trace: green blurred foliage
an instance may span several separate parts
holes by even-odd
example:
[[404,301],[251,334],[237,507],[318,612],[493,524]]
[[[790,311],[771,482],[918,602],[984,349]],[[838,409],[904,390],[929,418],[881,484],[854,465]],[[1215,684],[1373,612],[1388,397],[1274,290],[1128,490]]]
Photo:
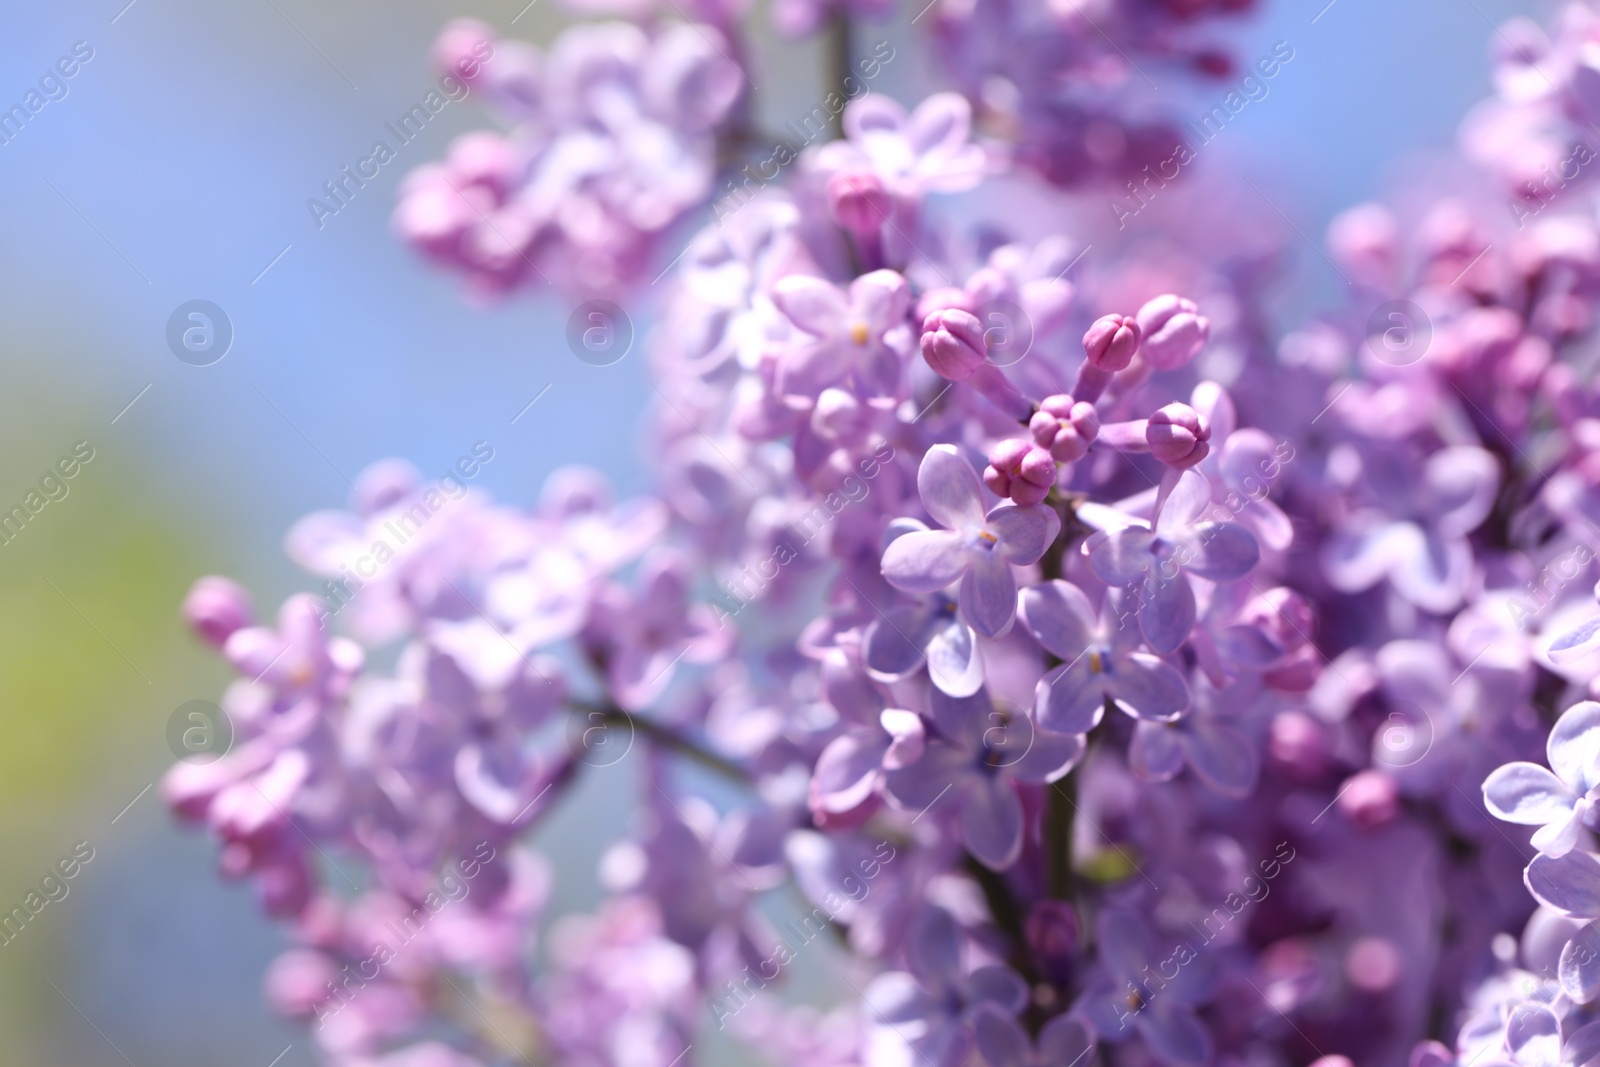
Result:
[[[89,440],[96,454],[69,482],[66,497],[49,502],[0,552],[0,838],[0,912],[17,905],[76,840],[91,840],[101,864],[85,866],[79,882],[101,872],[119,834],[131,840],[131,817],[111,826],[120,809],[170,762],[164,738],[166,716],[197,685],[219,692],[226,672],[179,626],[178,603],[195,575],[198,532],[194,517],[163,508],[153,486],[160,473],[149,456],[136,450],[128,426],[114,424],[93,395],[64,396],[55,386],[12,373],[0,404],[0,511],[18,502],[78,441]],[[50,1062],[44,1049],[73,1011],[43,979],[59,980],[74,894],[48,906],[9,944],[0,945],[0,1060],[8,1064]],[[139,804],[159,804],[153,789]]]

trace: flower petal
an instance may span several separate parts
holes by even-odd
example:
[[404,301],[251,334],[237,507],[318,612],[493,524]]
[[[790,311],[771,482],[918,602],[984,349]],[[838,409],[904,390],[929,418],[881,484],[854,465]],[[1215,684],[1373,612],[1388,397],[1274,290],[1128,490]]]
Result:
[[1042,648],[1061,659],[1070,661],[1080,655],[1092,639],[1095,620],[1094,611],[1087,598],[1076,586],[1061,580],[1053,580],[1031,586],[1023,590],[1020,599],[1020,610],[1023,624]]
[[1019,798],[1007,779],[999,776],[977,775],[972,780],[972,785],[962,794],[960,811],[963,839],[975,858],[991,869],[1003,870],[1015,863],[1022,849],[1022,811]]
[[1241,733],[1233,728],[1212,722],[1195,722],[1183,738],[1189,763],[1196,776],[1214,791],[1226,796],[1245,796],[1254,788],[1259,774],[1259,756],[1254,745]]
[[960,584],[958,596],[962,614],[977,633],[990,638],[1001,636],[1009,629],[1015,617],[1017,606],[1017,589],[1009,564],[1000,555],[980,553],[972,554],[970,568]]
[[809,275],[793,274],[780,279],[773,288],[772,297],[774,303],[799,329],[818,337],[834,337],[845,327],[849,309],[845,294],[837,287],[821,278]]
[[938,690],[953,697],[966,697],[976,693],[985,681],[984,663],[974,631],[958,617],[954,617],[944,626],[934,632],[927,645],[927,661],[930,678]]
[[1136,1017],[1137,1028],[1153,1053],[1165,1063],[1174,1067],[1199,1067],[1210,1062],[1212,1050],[1210,1035],[1191,1010],[1168,1001],[1156,1000]]
[[1254,568],[1260,557],[1260,549],[1254,537],[1245,527],[1233,522],[1200,523],[1192,529],[1190,538],[1183,542],[1192,550],[1184,564],[1185,568],[1202,577],[1216,581],[1229,581],[1241,578]]
[[910,293],[906,278],[896,271],[880,269],[858,277],[850,285],[851,312],[866,320],[879,334],[905,320],[909,309]]
[[918,639],[924,637],[919,631],[928,629],[930,612],[924,607],[902,605],[890,609],[868,626],[862,637],[861,655],[863,665],[871,676],[880,681],[897,681],[916,671],[924,663],[925,651]]
[[1020,565],[1029,565],[1038,561],[1060,533],[1060,517],[1054,509],[1040,503],[1023,507],[1012,504],[1003,504],[990,511],[985,520],[987,525],[999,538],[999,550],[1009,562]]
[[897,538],[885,549],[882,560],[882,572],[885,579],[896,588],[909,593],[932,593],[944,589],[962,577],[971,568],[972,556],[961,535],[947,530],[911,532]]
[[816,763],[810,788],[813,804],[832,814],[852,811],[868,801],[877,789],[883,757],[888,746],[887,739],[878,729],[858,728],[833,739],[823,750]]
[[976,968],[965,980],[965,996],[968,1004],[976,1008],[993,1006],[1014,1015],[1027,1006],[1029,991],[1027,984],[1010,967],[999,965],[987,965]]
[[1560,636],[1549,646],[1549,655],[1554,662],[1561,662],[1577,659],[1600,648],[1600,616],[1586,622],[1576,629]]
[[921,501],[934,520],[948,529],[962,531],[974,530],[984,524],[984,508],[981,484],[972,466],[951,444],[939,444],[930,448],[923,458],[918,470],[917,483]]
[[1583,701],[1564,711],[1552,729],[1547,742],[1547,753],[1550,766],[1560,779],[1579,792],[1585,792],[1597,782],[1597,768],[1600,764],[1600,702]]
[[1512,1007],[1506,1026],[1506,1044],[1520,1067],[1559,1067],[1561,1060],[1561,1046],[1560,1023],[1553,1011],[1543,1005],[1532,1002],[1521,1002]]
[[921,717],[914,712],[902,709],[887,708],[880,714],[880,725],[893,739],[883,758],[885,768],[896,769],[912,765],[920,759],[924,750],[925,733]]
[[[1571,999],[1580,1004],[1588,1004],[1600,997],[1600,923],[1590,923],[1578,931],[1562,949],[1559,962],[1559,977],[1561,988]],[[1585,1059],[1574,1059],[1575,1063],[1585,1063]]]
[[1572,851],[1561,857],[1536,855],[1524,872],[1524,883],[1538,901],[1573,917],[1587,919],[1600,917],[1600,858],[1581,851]]
[[978,1048],[989,1067],[1028,1067],[1029,1050],[1027,1038],[1016,1022],[993,1007],[985,1007],[976,1014],[974,1028]]
[[1175,668],[1157,657],[1142,653],[1133,653],[1118,659],[1109,675],[1107,690],[1120,706],[1136,717],[1166,721],[1178,718],[1190,706],[1190,694],[1183,677]]
[[1136,775],[1147,781],[1164,782],[1172,780],[1183,770],[1185,758],[1177,727],[1156,721],[1138,721],[1135,726],[1135,732],[1128,750],[1129,765]]
[[1211,503],[1211,490],[1206,478],[1191,468],[1182,473],[1163,504],[1161,513],[1156,524],[1156,535],[1168,538],[1173,538],[1192,526]]
[[1098,577],[1109,585],[1125,586],[1141,579],[1153,569],[1154,563],[1150,548],[1155,536],[1147,529],[1136,525],[1113,531],[1093,534],[1086,542],[1090,564]]
[[1117,907],[1108,907],[1102,911],[1096,925],[1101,958],[1113,975],[1119,978],[1138,977],[1142,968],[1157,958],[1153,936],[1143,920],[1134,914]]
[[1461,603],[1471,580],[1473,557],[1470,545],[1463,539],[1447,538],[1429,534],[1417,539],[1412,548],[1391,572],[1391,579],[1396,590],[1410,602],[1425,610],[1441,614],[1451,612]]
[[1322,569],[1330,584],[1340,592],[1353,593],[1365,591],[1384,579],[1401,560],[1414,552],[1422,537],[1420,530],[1410,523],[1375,520],[1370,517],[1352,527],[1340,527],[1325,543],[1321,558]]
[[1426,509],[1436,528],[1447,537],[1462,537],[1480,525],[1492,509],[1499,483],[1499,465],[1491,453],[1477,446],[1454,446],[1442,449],[1430,456],[1425,465]]
[[1093,1044],[1093,1038],[1083,1021],[1071,1015],[1058,1015],[1047,1023],[1040,1032],[1037,1043],[1040,1063],[1048,1065],[1062,1064],[1069,1067],[1086,1061],[1086,1054]]
[[1049,783],[1058,780],[1076,766],[1086,752],[1086,737],[1081,734],[1060,734],[1035,727],[1027,752],[1009,767],[1011,775],[1018,780],[1033,783]]
[[1141,631],[1152,650],[1165,654],[1176,651],[1189,636],[1196,620],[1196,604],[1192,588],[1182,573],[1171,579],[1153,578],[1141,588],[1145,600],[1137,612]]
[[1486,779],[1482,788],[1486,806],[1497,818],[1510,822],[1528,825],[1543,825],[1569,813],[1578,798],[1575,793],[1548,769],[1531,763],[1518,761],[1496,768]]
[[1085,734],[1099,724],[1104,712],[1105,676],[1091,671],[1087,655],[1050,671],[1036,684],[1035,717],[1040,727],[1063,734]]

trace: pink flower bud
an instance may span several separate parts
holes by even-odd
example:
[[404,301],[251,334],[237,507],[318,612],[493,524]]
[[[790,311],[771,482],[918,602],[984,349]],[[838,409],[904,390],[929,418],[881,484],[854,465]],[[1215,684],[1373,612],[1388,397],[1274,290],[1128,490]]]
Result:
[[1272,759],[1287,776],[1296,781],[1311,782],[1320,779],[1332,755],[1332,741],[1322,723],[1308,714],[1298,711],[1284,711],[1278,713],[1270,723],[1267,750]]
[[1140,347],[1141,329],[1133,317],[1109,313],[1096,320],[1084,335],[1083,342],[1088,362],[1103,371],[1116,372],[1127,367]]
[[1338,806],[1341,812],[1357,825],[1365,829],[1375,828],[1393,819],[1399,812],[1398,788],[1393,778],[1381,770],[1368,769],[1351,776],[1338,791]]
[[514,184],[518,163],[517,152],[509,139],[497,132],[485,130],[471,132],[456,139],[450,146],[448,161],[454,183],[459,187],[479,185],[492,190],[502,198]]
[[1099,432],[1100,424],[1098,413],[1092,404],[1076,400],[1070,395],[1058,394],[1046,398],[1030,421],[1029,429],[1036,443],[1059,462],[1073,462],[1084,455]]
[[226,577],[210,576],[197,580],[182,604],[182,613],[185,620],[198,636],[213,646],[222,647],[233,633],[253,623],[254,617],[251,598],[244,588]]
[[1375,289],[1386,289],[1393,285],[1398,275],[1400,254],[1398,222],[1392,212],[1378,204],[1368,203],[1347,210],[1334,218],[1328,228],[1328,245],[1333,259],[1360,284]]
[[1146,303],[1138,312],[1136,319],[1145,341],[1141,350],[1146,360],[1157,370],[1168,371],[1181,368],[1195,357],[1209,336],[1209,320],[1198,313],[1198,307],[1194,302],[1172,294],[1164,294]]
[[446,24],[433,46],[431,54],[436,67],[442,72],[454,75],[469,83],[480,77],[485,60],[493,56],[493,47],[498,39],[497,30],[485,23],[471,18],[458,18]]
[[939,376],[952,381],[965,381],[985,364],[987,348],[981,323],[973,314],[952,308],[936,312],[924,319],[920,350],[929,365]]
[[1021,438],[1005,439],[995,445],[989,456],[990,462],[983,475],[984,482],[996,495],[1012,499],[1016,504],[1025,506],[1042,501],[1056,481],[1056,464],[1047,451]]
[[1209,452],[1210,429],[1205,419],[1185,403],[1172,403],[1160,409],[1148,419],[1145,436],[1152,454],[1166,465],[1180,469],[1187,469],[1202,461]]
[[340,977],[338,969],[326,954],[312,950],[292,949],[282,954],[270,965],[265,978],[266,998],[280,1014],[297,1019],[308,1019],[314,1015],[317,1007],[328,998],[327,985]]
[[826,184],[830,209],[835,220],[846,230],[860,238],[874,237],[878,234],[885,220],[892,215],[893,201],[880,179],[872,172],[841,172],[833,175]]

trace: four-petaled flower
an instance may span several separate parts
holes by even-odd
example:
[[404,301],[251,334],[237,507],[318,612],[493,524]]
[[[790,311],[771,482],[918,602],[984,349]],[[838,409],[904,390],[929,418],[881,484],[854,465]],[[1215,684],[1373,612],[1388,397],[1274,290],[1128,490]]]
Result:
[[1158,657],[1137,651],[1137,637],[1131,627],[1112,627],[1108,620],[1097,623],[1093,609],[1081,591],[1066,581],[1054,580],[1027,588],[1021,598],[1023,624],[1047,652],[1067,661],[1046,674],[1036,685],[1036,717],[1043,728],[1062,733],[1085,734],[1100,722],[1107,696],[1127,713],[1141,720],[1172,721],[1181,716],[1190,704],[1189,690],[1180,672]]
[[958,600],[963,615],[979,634],[993,638],[1007,631],[1016,616],[1017,588],[1010,566],[1036,563],[1060,531],[1060,518],[1052,508],[1039,504],[1022,507],[1005,503],[985,513],[981,485],[975,471],[953,446],[941,444],[928,450],[918,471],[918,487],[923,505],[944,530],[915,529],[896,538],[884,551],[882,573],[890,584],[908,593],[934,593],[960,581]]
[[1596,799],[1600,799],[1600,703],[1585,700],[1564,712],[1551,731],[1546,745],[1550,770],[1530,762],[1518,761],[1496,768],[1483,783],[1483,794],[1489,810],[1500,819],[1515,823],[1540,826],[1530,841],[1541,853],[1559,859],[1577,846],[1582,827],[1594,817]]
[[1159,653],[1173,653],[1187,638],[1196,620],[1196,600],[1185,572],[1216,582],[1240,579],[1252,570],[1260,557],[1257,541],[1243,526],[1232,522],[1198,521],[1210,502],[1210,487],[1201,476],[1190,471],[1183,474],[1151,528],[1134,525],[1093,535],[1086,544],[1093,571],[1110,586],[1133,587],[1138,600],[1137,617],[1146,642]]

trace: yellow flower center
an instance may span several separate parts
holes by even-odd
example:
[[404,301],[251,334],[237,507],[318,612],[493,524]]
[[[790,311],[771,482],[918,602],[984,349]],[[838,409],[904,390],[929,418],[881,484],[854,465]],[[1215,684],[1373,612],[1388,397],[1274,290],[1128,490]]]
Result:
[[869,336],[869,328],[865,323],[859,322],[851,323],[849,330],[849,335],[854,344],[858,346],[863,346],[867,343]]
[[978,532],[978,537],[984,544],[991,547],[998,543],[998,536],[986,529]]
[[1103,668],[1103,662],[1101,654],[1095,650],[1088,651],[1089,667],[1092,674],[1098,674],[1102,672]]

